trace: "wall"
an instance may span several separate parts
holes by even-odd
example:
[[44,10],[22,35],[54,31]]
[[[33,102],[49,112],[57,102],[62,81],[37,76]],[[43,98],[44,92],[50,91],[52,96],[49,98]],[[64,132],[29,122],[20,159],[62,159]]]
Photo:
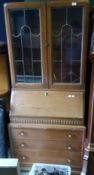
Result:
[[94,0],[89,0],[91,5],[94,5]]
[[21,1],[20,2],[25,0],[0,0],[0,41],[6,41],[6,34],[5,29],[4,16],[4,10],[3,9],[4,3],[13,2],[17,2]]

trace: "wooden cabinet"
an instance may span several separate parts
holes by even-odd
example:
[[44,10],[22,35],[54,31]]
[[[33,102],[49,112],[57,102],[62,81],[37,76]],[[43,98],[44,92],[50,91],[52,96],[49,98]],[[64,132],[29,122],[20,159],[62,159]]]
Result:
[[38,3],[22,3],[14,4],[16,3],[13,4],[5,5],[5,9],[6,25],[8,26],[7,31],[8,36],[10,39],[8,40],[9,50],[10,60],[11,64],[10,65],[12,85],[14,87],[20,87],[24,86],[25,87],[30,85],[30,87],[35,88],[41,88],[47,86],[47,67],[46,40],[46,35],[45,31],[46,29],[45,18],[46,20],[45,8],[44,4]]
[[76,6],[70,1],[66,2],[67,1],[53,1],[46,3],[29,3],[10,4],[5,6],[5,15],[7,28],[7,32],[8,40],[10,60],[10,66],[12,77],[11,75],[12,83],[13,87],[25,87],[27,86],[31,88],[42,88],[40,87],[60,89],[65,88],[84,88],[85,82],[84,83],[85,73],[86,47],[87,35],[87,31],[88,1],[84,0],[85,1],[79,0]]
[[86,46],[84,41],[86,41],[85,32],[87,33],[86,20],[87,22],[87,3],[88,2],[84,1],[84,7],[82,1],[77,1],[77,6],[72,5],[72,1],[64,1],[63,4],[61,0],[61,2],[56,2],[49,3],[48,1],[47,8],[48,12],[47,19],[48,40],[49,45],[48,50],[48,56],[49,76],[49,84],[51,88],[60,88],[58,89],[65,88],[80,88],[84,87],[84,76],[85,69],[84,65],[86,56],[83,54],[85,54]]
[[39,162],[63,164],[67,164],[71,166],[73,171],[77,173],[81,171],[83,156],[83,152],[85,136],[84,115],[84,104],[85,82],[85,68],[87,44],[88,22],[88,0],[77,0],[76,2],[59,0],[31,3],[12,3],[6,4],[4,8],[7,37],[9,55],[12,87],[10,110],[10,117],[9,132],[11,145],[12,155],[19,158],[23,168],[31,167],[32,162]]

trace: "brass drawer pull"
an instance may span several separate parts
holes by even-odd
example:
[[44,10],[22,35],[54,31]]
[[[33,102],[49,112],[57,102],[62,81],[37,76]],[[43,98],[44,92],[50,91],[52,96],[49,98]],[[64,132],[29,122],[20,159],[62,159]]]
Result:
[[21,142],[20,147],[24,148],[22,147],[25,147],[25,145],[26,144],[22,143]]
[[73,148],[70,146],[68,146],[67,149],[70,150]]
[[26,160],[28,158],[26,156],[22,156],[22,160]]
[[73,136],[70,134],[68,134],[68,138],[71,138]]
[[68,158],[67,162],[70,163],[73,161],[69,159]]
[[75,98],[75,95],[74,94],[70,94],[69,93],[68,98]]
[[19,135],[24,136],[24,132],[23,131],[19,133],[21,134]]

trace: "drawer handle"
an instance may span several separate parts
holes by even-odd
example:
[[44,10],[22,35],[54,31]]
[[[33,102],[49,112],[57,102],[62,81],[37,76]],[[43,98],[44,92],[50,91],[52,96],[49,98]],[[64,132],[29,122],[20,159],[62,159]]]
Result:
[[70,146],[68,146],[67,149],[70,150],[73,148]]
[[22,143],[21,142],[20,147],[24,148],[22,147],[25,147],[25,145],[26,144]]
[[26,156],[22,156],[22,160],[26,160],[27,157]]
[[23,136],[24,136],[24,132],[20,132],[20,135]]
[[73,161],[69,159],[68,158],[67,162],[70,163]]
[[68,138],[71,138],[73,136],[70,134],[68,134]]
[[74,94],[70,94],[69,93],[68,98],[75,98],[75,95]]

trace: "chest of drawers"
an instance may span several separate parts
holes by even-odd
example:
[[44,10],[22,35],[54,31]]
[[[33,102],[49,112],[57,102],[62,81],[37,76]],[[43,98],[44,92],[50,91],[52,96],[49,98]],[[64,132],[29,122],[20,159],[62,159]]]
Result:
[[20,161],[22,168],[28,168],[28,169],[32,166],[33,162],[43,162],[47,163],[64,164],[72,166],[72,170],[76,169],[76,167],[78,167],[80,171],[82,166],[82,161],[84,145],[83,144],[85,136],[85,127],[81,126],[71,126],[71,127],[67,125],[66,126],[54,125],[53,126],[45,124],[44,125],[38,124],[25,124],[13,123],[9,125],[10,139],[12,140],[11,144],[12,156],[14,157],[18,157]]

